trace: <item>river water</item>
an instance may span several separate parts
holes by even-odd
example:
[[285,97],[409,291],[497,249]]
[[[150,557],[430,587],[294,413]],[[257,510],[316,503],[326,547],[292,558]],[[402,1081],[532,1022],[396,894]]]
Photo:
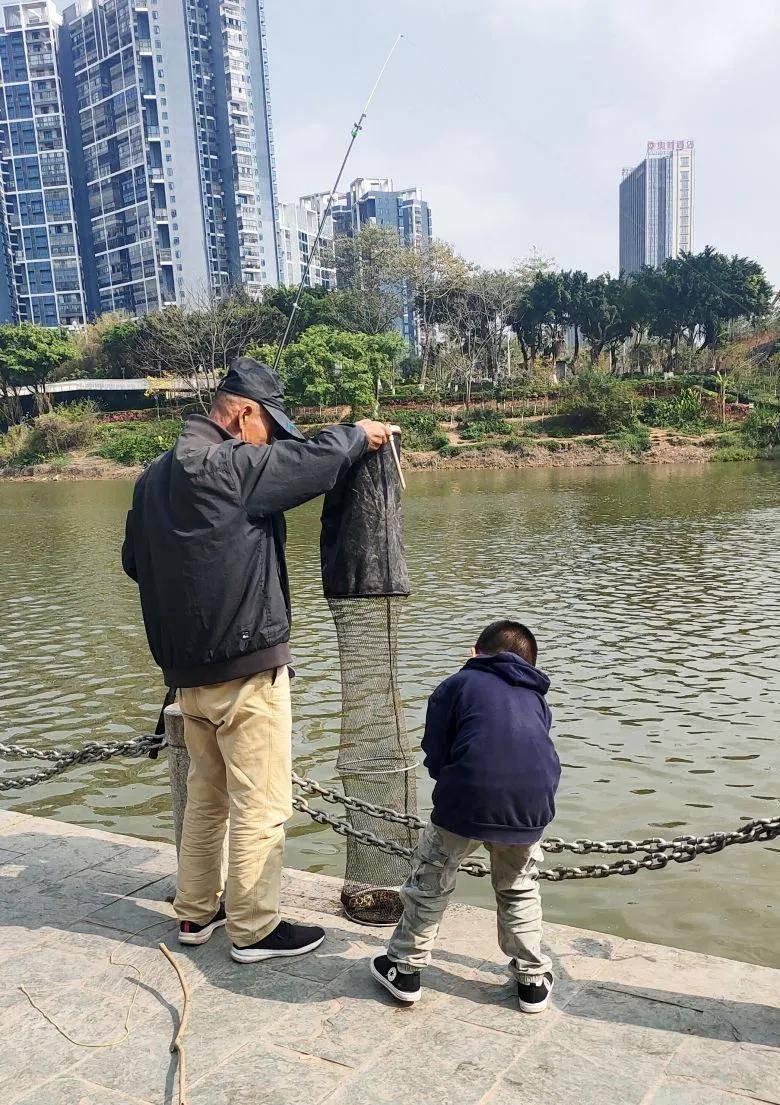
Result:
[[[554,735],[564,767],[554,834],[602,838],[710,832],[780,810],[780,607],[780,469],[767,463],[692,467],[638,467],[409,474],[405,510],[408,561],[415,590],[402,621],[399,671],[412,741],[419,742],[427,694],[461,663],[481,626],[496,616],[515,615],[529,622],[540,640],[540,665],[551,675]],[[147,652],[135,588],[120,572],[119,549],[132,484],[123,482],[0,484],[0,599],[4,616],[0,648],[0,740],[67,745],[151,731],[162,694],[161,681]],[[780,966],[780,841],[738,847],[662,871],[596,881],[544,885],[545,913],[554,921]],[[299,771],[335,782],[340,696],[335,635],[319,581],[317,504],[290,514],[289,556],[295,609],[294,754]],[[143,760],[81,767],[46,785],[2,797],[4,807],[161,840],[172,837],[164,760]],[[288,863],[317,872],[343,873],[343,842],[329,831],[296,816],[288,844]],[[490,905],[488,881],[461,877],[460,898]],[[421,807],[429,810],[430,786],[419,769]]]

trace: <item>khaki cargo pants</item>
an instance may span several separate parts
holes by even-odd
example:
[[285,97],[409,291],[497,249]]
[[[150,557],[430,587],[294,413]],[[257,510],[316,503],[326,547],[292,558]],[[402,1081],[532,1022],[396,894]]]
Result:
[[[243,948],[263,938],[278,924],[285,822],[292,814],[290,680],[286,666],[252,676],[214,685],[180,690],[185,740],[190,758],[186,807],[179,859],[175,910],[178,920],[204,924],[217,912],[221,893],[226,889],[227,931],[232,943]],[[226,888],[223,884],[222,862],[224,839],[229,824],[229,855]]]
[[[386,955],[396,962],[402,972],[418,970],[429,964],[440,924],[450,897],[455,888],[458,866],[481,845],[479,841],[467,839],[429,823],[422,831],[412,858],[412,873],[400,892],[404,913],[390,940]],[[521,983],[535,982],[553,966],[548,956],[541,950],[542,910],[536,863],[544,857],[539,844],[521,845],[486,843],[491,863],[491,877],[497,905],[498,942],[502,951],[510,957],[509,973]]]

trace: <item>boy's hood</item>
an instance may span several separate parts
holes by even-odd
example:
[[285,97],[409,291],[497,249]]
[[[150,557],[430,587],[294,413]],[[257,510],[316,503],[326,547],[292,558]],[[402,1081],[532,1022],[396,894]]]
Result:
[[546,694],[550,685],[550,680],[546,674],[529,663],[515,653],[502,652],[491,656],[479,656],[469,659],[465,665],[465,669],[485,671],[498,676],[511,685],[524,687],[535,691],[542,695]]

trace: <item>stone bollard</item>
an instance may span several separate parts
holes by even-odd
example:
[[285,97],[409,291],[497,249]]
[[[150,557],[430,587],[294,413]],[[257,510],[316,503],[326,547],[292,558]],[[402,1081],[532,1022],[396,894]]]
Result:
[[184,740],[183,718],[179,706],[174,703],[165,709],[165,732],[168,764],[177,853],[180,847],[182,830],[187,798],[187,778],[189,767],[189,757]]

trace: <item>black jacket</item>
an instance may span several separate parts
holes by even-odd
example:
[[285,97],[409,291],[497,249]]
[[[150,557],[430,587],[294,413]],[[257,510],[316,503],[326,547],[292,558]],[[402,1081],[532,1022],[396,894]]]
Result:
[[422,748],[430,775],[436,781],[431,819],[435,825],[470,839],[509,844],[525,844],[538,841],[555,814],[554,798],[560,777],[560,763],[549,733],[552,718],[545,697],[550,682],[547,676],[515,654],[506,652],[491,656],[477,656],[439,686],[429,700]]
[[289,662],[290,601],[285,556],[286,527],[283,512],[326,492],[367,450],[367,437],[360,427],[330,426],[308,441],[280,440],[266,446],[252,446],[234,438],[209,418],[196,415],[188,420],[173,449],[156,459],[141,475],[136,484],[122,552],[123,570],[138,582],[149,647],[169,686],[186,687],[210,684],[248,676]]

